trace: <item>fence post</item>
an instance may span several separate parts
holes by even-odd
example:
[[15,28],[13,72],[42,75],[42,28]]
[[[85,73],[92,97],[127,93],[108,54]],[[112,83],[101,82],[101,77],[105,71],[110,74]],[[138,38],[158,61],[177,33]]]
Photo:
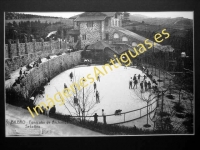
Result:
[[8,42],[8,57],[11,58],[12,58],[11,43],[11,39],[9,39]]
[[125,112],[124,114],[124,123],[125,121]]
[[141,116],[141,108],[140,110],[140,118]]
[[32,39],[33,49],[33,53],[35,53],[36,49],[36,39]]
[[49,41],[50,46],[50,50],[52,54],[53,52],[53,45],[52,47],[53,41],[51,37],[50,39],[50,43]]
[[41,51],[44,51],[44,39],[43,38],[39,39],[41,40]]
[[27,41],[27,37],[25,37],[25,54],[28,54],[28,50]]

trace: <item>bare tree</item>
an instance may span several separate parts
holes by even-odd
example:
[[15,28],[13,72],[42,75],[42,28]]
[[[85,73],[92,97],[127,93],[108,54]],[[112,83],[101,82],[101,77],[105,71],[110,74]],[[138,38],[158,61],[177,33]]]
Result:
[[[64,106],[69,110],[69,108],[72,108],[73,112],[71,110],[70,112],[71,114],[76,116],[80,116],[80,119],[85,120],[86,116],[91,116],[98,110],[95,110],[95,108],[98,102],[96,100],[96,95],[92,87],[93,85],[92,86],[89,82],[87,87],[81,87],[78,82],[79,82],[81,78],[79,78],[77,74],[76,76],[74,71],[73,77],[73,78],[71,85],[72,86],[70,86],[73,92],[72,95],[66,98],[65,97],[65,102]],[[84,82],[84,78],[83,80],[83,86],[84,84],[87,85]],[[67,89],[65,92],[68,93]],[[78,83],[76,84],[72,84],[73,83]],[[99,100],[100,102],[100,99]]]
[[138,89],[133,90],[134,95],[135,95],[141,100],[145,102],[146,102],[147,106],[147,124],[144,125],[144,127],[148,127],[152,126],[148,124],[148,118],[149,120],[148,116],[149,104],[151,101],[156,99],[157,97],[157,95],[153,93],[154,92],[150,89],[147,91],[146,92],[140,89],[141,88],[136,88]]

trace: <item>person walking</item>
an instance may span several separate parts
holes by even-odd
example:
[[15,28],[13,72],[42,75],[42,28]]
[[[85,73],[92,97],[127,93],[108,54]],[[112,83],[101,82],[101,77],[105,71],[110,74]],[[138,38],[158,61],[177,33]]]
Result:
[[94,123],[97,123],[98,121],[98,116],[96,112],[94,116],[93,114],[94,118]]
[[132,76],[129,81],[129,90],[131,88],[132,90]]
[[104,111],[104,109],[102,109],[102,113],[104,125],[106,124],[106,115]]
[[138,76],[138,80],[140,83],[140,73]]

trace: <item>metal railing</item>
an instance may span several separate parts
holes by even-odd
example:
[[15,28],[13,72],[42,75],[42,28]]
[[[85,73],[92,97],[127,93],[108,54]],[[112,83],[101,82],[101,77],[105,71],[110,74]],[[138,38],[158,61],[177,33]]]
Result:
[[[154,99],[149,102],[148,106],[146,106],[145,106],[141,108],[125,112],[121,113],[120,114],[120,115],[111,114],[107,115],[105,115],[107,124],[113,125],[116,124],[120,124],[136,120],[146,116],[152,113],[157,107],[157,103],[159,99],[157,96],[157,99]],[[71,116],[69,117],[76,118],[80,118],[78,119],[85,118],[88,120],[93,120],[94,116]],[[98,120],[99,122],[103,122],[103,116],[98,116]],[[148,107],[148,114],[147,112],[147,108]]]

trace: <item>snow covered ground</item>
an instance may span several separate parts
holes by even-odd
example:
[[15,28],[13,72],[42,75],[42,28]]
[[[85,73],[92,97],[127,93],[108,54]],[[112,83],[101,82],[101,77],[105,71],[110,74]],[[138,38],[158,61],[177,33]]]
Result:
[[[129,83],[130,77],[134,77],[134,74],[139,75],[137,74],[144,75],[139,69],[129,67],[126,69],[123,67],[115,68],[112,66],[113,70],[111,72],[108,66],[107,68],[107,75],[104,71],[101,65],[95,66],[106,75],[100,75],[100,82],[95,80],[100,96],[100,103],[97,103],[94,108],[89,111],[88,114],[90,116],[96,113],[100,116],[102,115],[102,108],[107,115],[114,114],[115,110],[121,109],[123,114],[125,112],[137,109],[144,107],[147,103],[141,100],[135,93],[133,89],[129,89]],[[96,98],[94,90],[93,83],[91,84],[91,80],[87,78],[87,74],[91,74],[90,78],[91,77],[95,78],[94,71],[94,66],[87,66],[83,67],[80,67],[68,70],[60,74],[51,80],[50,85],[45,86],[45,92],[44,97],[41,96],[36,98],[36,104],[43,102],[46,104],[50,103],[46,98],[47,95],[54,100],[56,106],[56,113],[69,114],[70,111],[73,116],[75,116],[75,110],[66,102],[67,109],[64,105],[60,106],[61,102],[56,102],[54,99],[54,96],[58,91],[62,93],[64,86],[65,82],[68,88],[74,82],[70,80],[69,75],[72,71],[75,77],[74,81],[79,83],[79,80],[84,76],[86,80],[85,85],[88,84],[88,87],[84,88],[85,94],[85,98],[88,90],[90,87],[91,93],[88,97],[88,101],[96,101]],[[106,118],[108,124],[110,124],[124,121],[124,115],[108,116]],[[126,114],[125,119],[127,121],[136,118],[140,116],[140,111],[136,111],[138,112],[134,112]],[[103,118],[98,116],[98,122],[103,122]],[[141,112],[142,115],[146,114],[146,109],[143,109]],[[78,93],[82,96],[82,89]],[[155,108],[156,104],[155,102],[152,108]],[[142,76],[140,80],[144,80]],[[148,91],[144,94],[148,95]],[[60,99],[58,95],[56,99]],[[93,116],[89,119],[93,120]],[[138,88],[140,89],[139,83]],[[70,109],[68,112],[67,108]],[[130,123],[127,125],[130,126]],[[146,80],[149,81],[149,79]],[[136,121],[139,122],[139,120]]]

